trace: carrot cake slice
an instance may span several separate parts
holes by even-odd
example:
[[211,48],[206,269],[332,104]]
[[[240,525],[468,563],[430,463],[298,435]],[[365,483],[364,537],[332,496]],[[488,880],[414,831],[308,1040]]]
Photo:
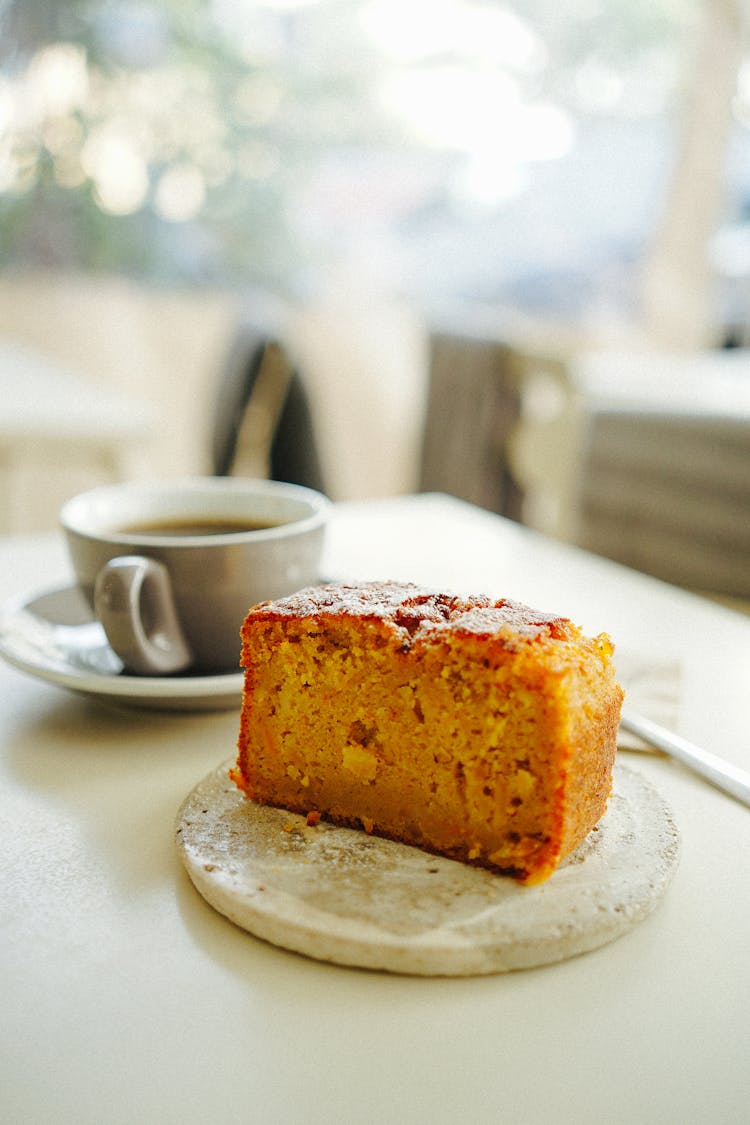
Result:
[[610,791],[622,695],[612,664],[613,646],[606,634],[588,638],[573,622],[508,600],[440,593],[404,583],[372,583],[321,586],[251,608],[242,627],[242,663],[246,670],[236,766],[231,775],[251,799],[350,826],[514,876],[527,885],[545,880],[604,815]]

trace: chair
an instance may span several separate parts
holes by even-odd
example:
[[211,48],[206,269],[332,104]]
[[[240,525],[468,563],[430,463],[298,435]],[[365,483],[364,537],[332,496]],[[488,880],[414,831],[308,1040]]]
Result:
[[440,491],[517,520],[521,515],[522,492],[512,472],[507,454],[507,446],[519,418],[521,405],[519,374],[514,350],[498,340],[475,337],[462,331],[434,331],[430,341],[429,382],[423,446],[420,491]]
[[287,352],[279,341],[247,324],[242,324],[235,335],[219,383],[216,402],[211,451],[212,472],[218,476],[236,475],[266,477],[325,491],[309,400],[302,377],[295,369]]

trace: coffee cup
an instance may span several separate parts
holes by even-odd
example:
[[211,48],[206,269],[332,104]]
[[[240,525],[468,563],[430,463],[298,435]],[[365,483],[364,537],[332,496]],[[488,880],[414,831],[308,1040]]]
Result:
[[246,478],[193,477],[158,481],[129,481],[97,488],[74,497],[63,506],[59,517],[78,584],[127,672],[143,675],[218,674],[239,669],[239,630],[251,604],[283,596],[319,581],[319,567],[329,503],[322,494],[294,484]]

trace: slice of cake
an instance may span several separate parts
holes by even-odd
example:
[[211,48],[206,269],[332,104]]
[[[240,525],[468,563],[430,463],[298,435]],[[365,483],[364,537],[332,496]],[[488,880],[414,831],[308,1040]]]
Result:
[[515,602],[479,596],[464,598],[395,583],[368,583],[359,585],[327,585],[251,608],[242,628],[245,681],[235,781],[253,800],[351,826],[512,875],[526,883],[542,882],[583,839],[606,811],[622,697],[612,664],[613,646],[605,634],[589,639],[569,620],[534,611]]

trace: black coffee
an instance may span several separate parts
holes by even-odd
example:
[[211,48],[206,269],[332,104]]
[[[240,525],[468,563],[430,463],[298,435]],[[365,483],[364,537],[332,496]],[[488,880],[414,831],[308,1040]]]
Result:
[[193,536],[207,536],[233,534],[266,529],[279,526],[280,521],[234,520],[208,517],[204,519],[179,519],[136,523],[118,529],[121,533],[138,536],[184,537]]

